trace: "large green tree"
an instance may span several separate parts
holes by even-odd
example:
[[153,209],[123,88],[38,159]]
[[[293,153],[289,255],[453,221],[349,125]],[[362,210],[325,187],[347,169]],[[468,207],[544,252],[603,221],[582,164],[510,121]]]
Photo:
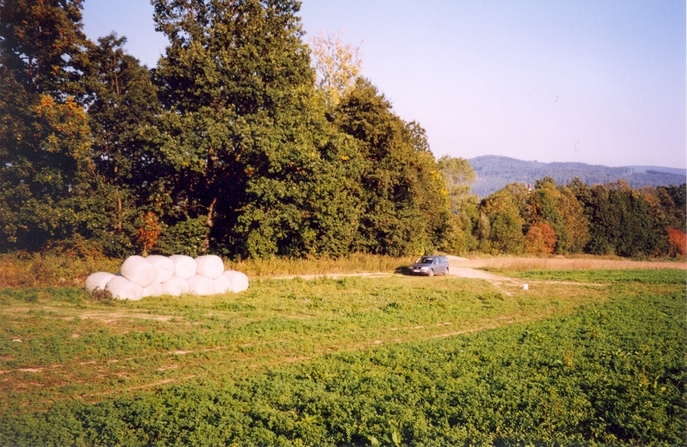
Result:
[[602,185],[596,185],[590,189],[586,184],[584,188],[577,188],[576,195],[581,202],[585,205],[585,213],[590,224],[590,238],[585,250],[592,254],[615,254],[615,239],[620,230],[621,221],[619,215],[615,212],[610,200],[608,189]]
[[508,185],[482,201],[480,205],[480,221],[488,219],[485,223],[480,222],[479,231],[482,238],[481,247],[496,253],[522,253],[525,249],[525,238],[523,231],[526,222],[520,215],[518,195],[513,192],[521,189]]
[[589,232],[589,224],[582,205],[577,199],[572,190],[566,186],[558,186],[561,193],[561,200],[560,207],[567,234],[569,238],[565,247],[565,251],[572,253],[581,253],[588,242],[590,237]]
[[174,214],[167,216],[172,234],[194,228],[205,233],[199,246],[186,248],[202,251],[210,248],[227,254],[256,257],[276,255],[299,256],[322,253],[345,254],[357,221],[357,214],[351,191],[351,171],[355,171],[356,157],[353,146],[324,119],[324,112],[314,93],[314,74],[310,66],[309,51],[303,41],[298,12],[300,4],[293,0],[218,0],[208,1],[154,0],[156,28],[168,36],[170,43],[154,74],[164,109],[160,120],[158,140],[164,161],[172,170]]
[[48,0],[39,2],[24,0],[4,0],[0,5],[0,250],[17,249],[38,250],[52,242],[68,239],[87,229],[95,197],[92,186],[95,172],[90,155],[90,139],[88,122],[81,103],[84,91],[81,82],[84,64],[83,54],[89,43],[81,30],[81,2],[77,0]]
[[444,241],[450,229],[450,210],[445,185],[421,127],[415,123],[406,123],[392,112],[390,103],[369,81],[359,78],[354,89],[343,99],[333,114],[334,123],[345,133],[355,139],[362,161],[362,168],[359,179],[360,221],[353,247],[357,251],[394,255],[419,254],[433,250]]
[[167,211],[167,176],[151,138],[151,134],[160,111],[156,90],[152,82],[149,70],[135,58],[124,51],[125,38],[113,34],[99,38],[97,44],[91,45],[85,55],[87,59],[83,80],[92,143],[91,152],[98,174],[98,193],[107,211],[106,219],[90,236],[99,241],[107,253],[120,255],[135,250],[135,231],[144,212],[151,211],[158,217]]
[[644,256],[659,255],[667,252],[668,244],[665,211],[660,208],[658,198],[654,204],[638,191],[631,188],[623,181],[607,185],[596,185],[592,188],[575,179],[568,187],[583,207],[589,226],[589,239],[584,251],[594,254],[616,254],[622,256]]
[[0,45],[3,80],[7,81],[11,78],[21,90],[17,94],[24,92],[31,94],[47,94],[56,98],[68,94],[77,94],[83,92],[80,84],[82,73],[82,54],[88,42],[82,31],[82,0],[3,0],[0,4]]
[[655,232],[651,217],[649,205],[639,192],[631,188],[623,180],[609,186],[609,198],[613,212],[620,223],[613,234],[613,240],[615,244],[615,253],[621,256],[644,256],[653,254],[661,238]]

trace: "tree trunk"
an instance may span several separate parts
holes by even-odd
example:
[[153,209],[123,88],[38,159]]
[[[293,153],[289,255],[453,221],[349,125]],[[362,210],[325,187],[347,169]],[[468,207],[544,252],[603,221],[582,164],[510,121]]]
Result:
[[205,238],[201,246],[201,252],[204,253],[209,249],[210,241],[210,235],[212,228],[214,224],[214,218],[213,220],[215,205],[216,207],[217,197],[214,197],[209,207],[208,206],[208,211],[206,221],[206,228],[207,226]]
[[118,233],[121,233],[123,229],[122,208],[122,202],[118,186],[115,191],[116,193],[116,229]]

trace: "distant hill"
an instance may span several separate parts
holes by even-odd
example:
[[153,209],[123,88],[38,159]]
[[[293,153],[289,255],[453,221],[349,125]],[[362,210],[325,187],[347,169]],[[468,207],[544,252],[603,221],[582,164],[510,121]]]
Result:
[[582,163],[568,162],[543,163],[535,161],[525,161],[507,157],[487,155],[473,158],[468,160],[476,173],[476,180],[472,186],[472,192],[481,197],[486,197],[495,191],[510,183],[534,184],[536,180],[549,176],[555,179],[558,184],[565,184],[577,177],[588,185],[603,184],[624,180],[633,188],[640,188],[644,186],[658,186],[679,185],[687,181],[687,169],[650,166],[639,166],[609,167],[601,165],[591,165]]

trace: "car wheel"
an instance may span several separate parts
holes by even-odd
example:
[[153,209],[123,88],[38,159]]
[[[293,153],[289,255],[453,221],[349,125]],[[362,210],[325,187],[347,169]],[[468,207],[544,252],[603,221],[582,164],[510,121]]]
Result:
[[428,273],[428,276],[433,277],[434,275],[434,270],[432,269],[430,269]]

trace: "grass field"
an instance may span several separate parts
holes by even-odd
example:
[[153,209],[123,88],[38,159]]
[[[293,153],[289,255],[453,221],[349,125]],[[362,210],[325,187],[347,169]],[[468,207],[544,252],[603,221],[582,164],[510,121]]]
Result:
[[485,281],[448,277],[423,278],[405,276],[254,280],[248,292],[210,297],[148,298],[137,302],[95,301],[78,287],[29,287],[0,289],[0,444],[126,444],[349,445],[408,444],[429,445],[538,442],[548,443],[681,444],[685,442],[685,330],[685,271],[653,270],[575,272],[505,270],[500,273],[528,280],[530,290],[512,288],[506,293]]

